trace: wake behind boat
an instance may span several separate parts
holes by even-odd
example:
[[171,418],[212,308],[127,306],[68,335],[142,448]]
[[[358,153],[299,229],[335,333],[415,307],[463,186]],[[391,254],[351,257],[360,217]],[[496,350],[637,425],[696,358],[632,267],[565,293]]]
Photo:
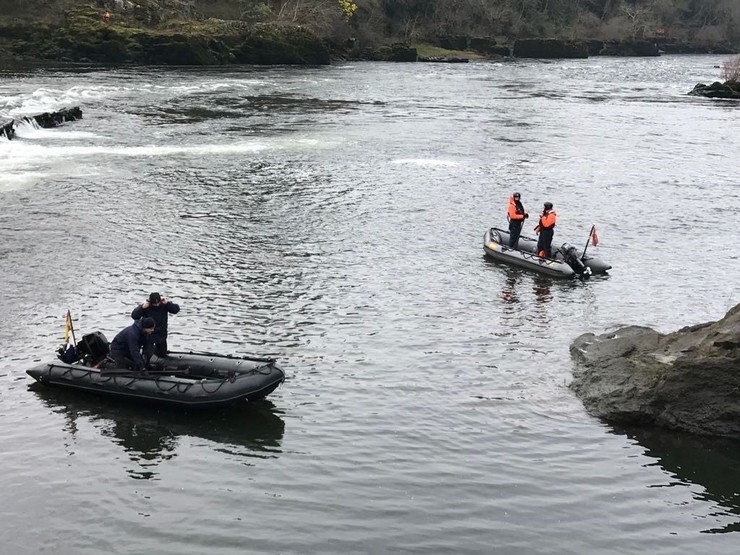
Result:
[[518,241],[517,249],[509,248],[509,232],[498,228],[491,228],[484,233],[483,247],[486,254],[495,261],[535,271],[555,278],[571,278],[578,275],[605,274],[612,266],[591,255],[582,255],[578,249],[566,243],[553,250],[553,258],[543,258],[537,255],[537,239],[521,236]]
[[170,352],[164,357],[152,356],[145,372],[135,372],[129,369],[110,367],[106,357],[108,353],[108,343],[102,333],[97,332],[84,336],[77,346],[75,360],[71,362],[54,362],[41,364],[27,370],[28,374],[44,385],[62,387],[138,401],[197,408],[213,408],[262,399],[274,391],[285,380],[285,373],[275,365],[275,359],[257,357],[222,355],[207,353],[192,353]]

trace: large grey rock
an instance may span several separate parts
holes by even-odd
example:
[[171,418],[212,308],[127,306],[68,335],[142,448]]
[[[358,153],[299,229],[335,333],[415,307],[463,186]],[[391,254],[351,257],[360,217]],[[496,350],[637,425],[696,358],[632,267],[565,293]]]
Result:
[[659,56],[660,52],[658,46],[654,41],[640,40],[621,40],[619,41],[606,41],[600,53],[603,56],[621,56],[632,57]]
[[590,333],[578,337],[571,346],[571,355],[575,364],[571,387],[591,414],[609,421],[626,424],[653,425],[705,435],[740,438],[740,305],[736,305],[720,320],[685,328],[669,334],[662,334],[649,328],[633,326],[597,336]]
[[740,82],[727,81],[726,83],[715,82],[709,85],[701,83],[695,85],[694,89],[687,94],[697,96],[703,96],[709,98],[721,98],[740,99]]
[[572,41],[557,39],[520,39],[515,41],[512,52],[514,57],[523,58],[588,58],[588,48],[585,42],[577,41]]

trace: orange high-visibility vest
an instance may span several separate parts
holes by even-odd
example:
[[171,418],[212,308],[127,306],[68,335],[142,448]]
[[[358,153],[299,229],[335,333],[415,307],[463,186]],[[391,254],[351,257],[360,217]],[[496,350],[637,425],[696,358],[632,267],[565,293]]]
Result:
[[512,195],[509,199],[508,212],[508,217],[510,220],[521,221],[525,220],[525,214],[523,208],[519,213],[516,201]]
[[540,229],[552,229],[556,224],[557,215],[554,210],[544,211],[540,217],[539,224]]

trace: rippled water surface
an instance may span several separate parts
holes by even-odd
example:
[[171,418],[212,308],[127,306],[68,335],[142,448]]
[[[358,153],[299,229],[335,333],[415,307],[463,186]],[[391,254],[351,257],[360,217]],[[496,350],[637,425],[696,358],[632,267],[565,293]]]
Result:
[[[568,388],[572,369],[567,347],[577,335],[636,323],[664,331],[719,318],[740,299],[738,284],[740,104],[687,97],[694,84],[718,79],[721,56],[466,64],[361,64],[314,68],[5,68],[0,83],[0,120],[80,105],[85,118],[48,131],[22,126],[15,141],[0,140],[0,433],[2,445],[0,552],[93,554],[312,553],[736,553],[740,523],[740,450],[737,445],[651,431],[614,429],[589,416]],[[109,339],[130,321],[127,313],[155,289],[181,303],[182,311],[171,319],[170,348],[277,356],[289,379],[266,401],[227,411],[196,413],[158,410],[32,386],[25,369],[54,357],[69,307],[79,334],[101,329]],[[549,199],[560,215],[555,240],[583,247],[591,224],[596,224],[602,244],[589,251],[613,264],[610,276],[563,283],[494,264],[483,257],[482,234],[490,225],[505,226],[506,201],[515,189],[533,215]]]

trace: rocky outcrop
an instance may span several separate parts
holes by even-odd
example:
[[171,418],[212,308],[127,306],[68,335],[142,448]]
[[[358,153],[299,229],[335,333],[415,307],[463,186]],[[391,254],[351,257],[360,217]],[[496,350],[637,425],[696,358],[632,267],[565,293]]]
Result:
[[325,65],[330,63],[329,49],[317,35],[307,28],[295,25],[260,24],[249,26],[222,21],[207,20],[191,28],[184,27],[177,31],[128,27],[91,22],[86,26],[80,25],[61,27],[0,26],[0,47],[17,55],[70,62],[158,64],[179,65],[219,65],[233,63],[258,64],[296,64]]
[[15,136],[15,128],[14,121],[10,121],[0,125],[0,137],[4,137],[9,140],[12,140]]
[[330,64],[330,53],[328,48],[315,34],[304,27],[298,26],[258,25],[249,32],[242,43],[234,52],[234,59],[235,63],[256,64],[293,64],[326,65]]
[[580,41],[569,41],[557,39],[521,39],[514,42],[513,50],[513,56],[521,58],[588,58],[588,49],[586,44]]
[[587,50],[589,56],[595,56],[600,55],[604,47],[604,41],[596,39],[590,39],[585,41],[586,46]]
[[571,387],[591,414],[615,423],[659,426],[704,435],[740,438],[740,304],[728,312],[723,319],[682,329],[669,334],[662,334],[649,328],[632,326],[597,336],[589,333],[578,337],[571,346],[571,355],[575,363]]
[[717,54],[728,55],[738,53],[738,47],[730,44],[722,43],[707,44],[705,43],[693,43],[674,40],[657,41],[658,48],[665,54]]
[[65,122],[77,120],[82,118],[82,110],[78,107],[74,107],[69,109],[63,109],[59,111],[42,113],[34,116],[28,116],[0,125],[0,136],[5,136],[9,141],[16,137],[16,126],[22,121],[33,122],[40,127],[45,128],[50,128],[55,127]]
[[468,51],[484,56],[497,57],[511,57],[511,47],[507,44],[499,44],[495,37],[463,36],[437,36],[428,38],[429,43],[442,49],[451,51],[450,56],[428,56],[424,58],[447,57],[456,57],[461,58],[457,54]]
[[468,49],[470,42],[470,37],[464,36],[441,36],[437,37],[436,44],[441,48],[448,50],[452,50],[463,51]]
[[599,54],[605,56],[641,57],[659,56],[660,52],[657,44],[653,41],[637,40],[624,40],[622,41],[609,41],[605,42]]
[[376,48],[361,48],[352,58],[367,61],[381,61],[404,62],[416,62],[418,58],[418,53],[416,49],[405,43],[397,43],[389,45],[383,46]]
[[687,94],[695,96],[701,96],[709,98],[719,98],[740,99],[740,83],[728,81],[724,83],[717,82],[707,85],[701,83],[698,84]]

